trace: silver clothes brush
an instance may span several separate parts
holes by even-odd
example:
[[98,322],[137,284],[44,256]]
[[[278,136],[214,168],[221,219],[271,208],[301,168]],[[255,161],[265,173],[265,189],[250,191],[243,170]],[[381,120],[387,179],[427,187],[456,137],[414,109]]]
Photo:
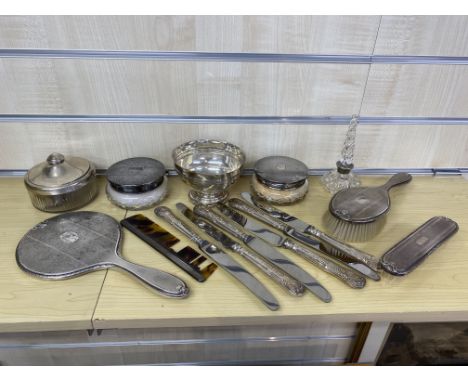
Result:
[[399,173],[392,176],[384,185],[376,187],[365,187],[351,188],[340,191],[333,196],[329,205],[329,211],[325,214],[324,222],[332,235],[342,240],[354,242],[368,241],[379,233],[385,222],[385,217],[390,208],[390,201],[389,192],[392,187],[407,183],[412,179],[412,175],[405,173]]

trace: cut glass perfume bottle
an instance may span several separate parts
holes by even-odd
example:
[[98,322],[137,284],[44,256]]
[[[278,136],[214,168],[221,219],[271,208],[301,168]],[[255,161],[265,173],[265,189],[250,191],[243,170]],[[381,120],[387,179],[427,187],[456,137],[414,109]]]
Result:
[[343,189],[360,186],[361,182],[357,176],[352,170],[354,166],[353,161],[356,132],[359,117],[357,115],[353,115],[349,125],[348,129],[341,154],[341,159],[336,162],[337,168],[323,175],[321,181],[326,189],[333,194]]

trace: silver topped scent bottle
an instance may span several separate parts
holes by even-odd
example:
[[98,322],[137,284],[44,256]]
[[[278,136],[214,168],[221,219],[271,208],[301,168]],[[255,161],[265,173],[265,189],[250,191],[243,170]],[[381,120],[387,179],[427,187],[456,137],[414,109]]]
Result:
[[260,198],[274,204],[286,205],[291,204],[303,199],[308,190],[308,169],[306,165],[299,160],[285,156],[270,156],[261,159],[256,162],[254,168],[254,174],[251,180],[251,187],[253,192]]
[[340,190],[360,186],[361,183],[357,175],[352,172],[354,166],[353,162],[356,132],[356,129],[359,122],[359,118],[357,115],[353,115],[349,125],[341,154],[341,159],[335,163],[337,168],[328,172],[322,176],[321,181],[324,186],[330,193],[334,194]]

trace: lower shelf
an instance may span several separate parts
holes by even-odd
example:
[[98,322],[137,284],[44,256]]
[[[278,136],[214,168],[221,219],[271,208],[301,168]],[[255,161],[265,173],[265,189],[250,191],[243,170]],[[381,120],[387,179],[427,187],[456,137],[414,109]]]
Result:
[[326,324],[307,323],[291,325],[243,326],[191,328],[113,329],[92,332],[82,331],[29,333],[10,333],[0,335],[0,361],[2,365],[141,365],[145,364],[162,365],[328,365],[342,364],[346,362],[355,338],[356,324]]

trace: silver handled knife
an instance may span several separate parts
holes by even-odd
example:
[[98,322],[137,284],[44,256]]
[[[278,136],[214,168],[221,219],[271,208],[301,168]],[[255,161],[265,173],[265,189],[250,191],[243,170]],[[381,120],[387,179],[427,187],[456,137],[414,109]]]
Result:
[[[376,272],[379,268],[379,260],[375,257],[349,245],[339,241],[327,235],[313,226],[304,222],[297,218],[273,207],[247,192],[240,193],[244,200],[257,208],[250,211],[255,213],[255,217],[271,225],[297,240],[318,250],[322,251],[321,242],[333,248],[333,251],[326,251],[325,254],[337,258],[337,260],[344,261],[347,265],[366,276],[376,281],[380,281],[380,275]],[[232,199],[227,204],[233,207],[232,203],[237,204],[239,210],[250,213],[243,209],[242,201],[238,199]]]
[[[308,248],[269,230],[262,224],[256,222],[251,219],[246,217],[228,206],[218,204],[216,207],[226,216],[252,232],[259,237],[265,240],[270,244],[279,247],[283,247],[289,249],[302,257],[321,269],[339,279],[350,287],[359,289],[364,287],[366,283],[366,279],[359,274],[344,265],[334,261],[320,251],[314,248]],[[250,208],[256,208],[252,206],[246,205]],[[276,239],[272,238],[276,235]]]
[[303,285],[283,270],[260,255],[250,250],[233,240],[223,232],[204,220],[196,216],[187,206],[182,203],[177,203],[176,206],[179,211],[207,234],[223,245],[224,248],[229,249],[237,253],[255,265],[274,281],[288,291],[292,296],[302,296],[305,289]]
[[313,277],[286,257],[280,252],[273,248],[266,242],[254,236],[244,232],[239,225],[224,217],[214,212],[210,209],[202,205],[198,205],[194,207],[193,213],[205,219],[223,229],[246,244],[250,248],[256,252],[267,258],[297,280],[301,282],[304,286],[320,299],[325,302],[330,302],[332,298],[329,292]]
[[197,234],[187,225],[175,216],[169,208],[162,206],[155,208],[154,212],[157,216],[162,218],[177,229],[184,234],[191,240],[195,242],[202,251],[222,268],[234,277],[246,287],[265,305],[271,310],[279,310],[279,303],[275,297],[252,275],[237,262],[217,247],[201,237]]

